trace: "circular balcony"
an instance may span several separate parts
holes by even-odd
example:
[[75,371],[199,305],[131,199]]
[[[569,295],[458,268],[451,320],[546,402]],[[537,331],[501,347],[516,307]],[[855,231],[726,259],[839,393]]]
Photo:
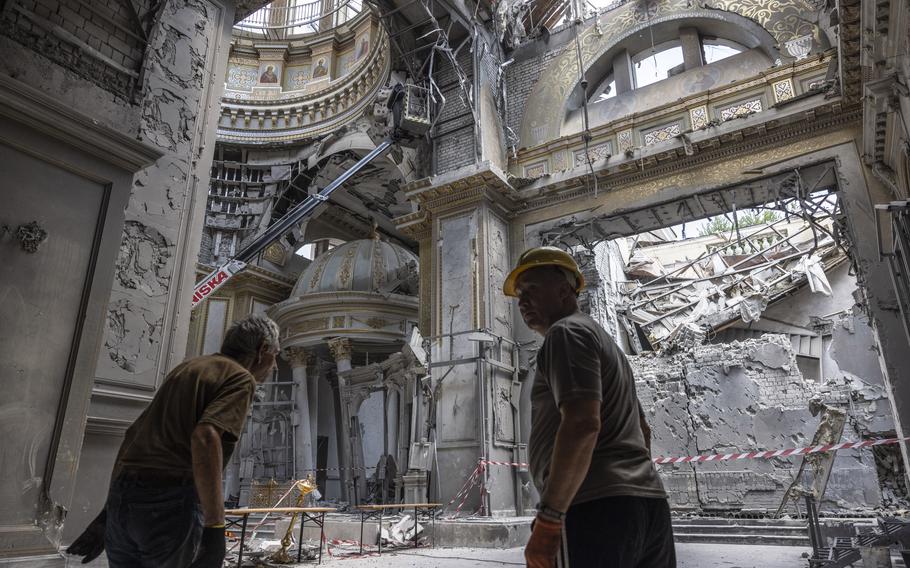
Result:
[[341,26],[307,36],[281,41],[236,36],[231,49],[217,132],[218,140],[222,142],[248,144],[271,144],[290,143],[318,136],[334,130],[359,116],[362,110],[375,99],[376,92],[384,85],[388,76],[390,63],[388,37],[371,13],[365,10]]

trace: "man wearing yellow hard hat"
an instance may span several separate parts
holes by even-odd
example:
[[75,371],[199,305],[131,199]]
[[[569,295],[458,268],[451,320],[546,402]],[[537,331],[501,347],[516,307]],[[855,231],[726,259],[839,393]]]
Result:
[[526,325],[545,338],[537,354],[537,368],[531,394],[532,404],[531,429],[528,447],[531,474],[541,497],[525,555],[528,568],[547,568],[569,566],[576,568],[671,568],[677,566],[667,496],[651,459],[631,368],[619,347],[601,326],[578,309],[577,297],[585,281],[572,255],[556,247],[537,247],[524,252],[506,279],[503,290],[506,295],[518,298],[518,306]]

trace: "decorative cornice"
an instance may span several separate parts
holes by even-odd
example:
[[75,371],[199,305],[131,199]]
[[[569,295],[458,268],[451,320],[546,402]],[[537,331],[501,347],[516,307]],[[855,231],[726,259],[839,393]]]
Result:
[[420,241],[430,237],[432,232],[432,222],[429,214],[425,209],[392,219],[397,229],[413,240]]
[[484,162],[478,165],[462,168],[446,174],[418,180],[409,184],[403,188],[408,199],[418,202],[425,209],[433,213],[484,200],[488,200],[501,205],[505,209],[510,210],[515,204],[518,194],[508,181],[506,175],[489,162]]
[[[692,107],[710,103],[715,106],[726,101],[734,101],[745,96],[749,90],[758,87],[769,89],[776,82],[782,79],[799,76],[811,76],[815,73],[825,71],[833,58],[833,53],[825,53],[803,61],[769,69],[755,76],[728,84],[720,88],[707,90],[648,109],[646,113],[633,113],[591,128],[591,147],[608,140],[622,130],[645,124],[660,124],[683,116]],[[514,163],[526,164],[551,155],[558,150],[576,150],[582,145],[581,132],[572,132],[533,146],[520,148]]]
[[129,172],[135,172],[153,163],[164,154],[160,151],[122,133],[104,126],[90,117],[82,114],[42,92],[0,72],[0,116],[26,125],[102,159]]
[[[861,108],[855,104],[843,109],[841,101],[834,101],[820,107],[815,107],[801,115],[799,120],[787,123],[770,121],[754,125],[745,131],[735,131],[693,143],[694,155],[687,155],[681,143],[676,147],[644,159],[627,160],[625,168],[613,164],[595,172],[602,192],[670,174],[694,169],[712,163],[765,148],[812,137],[824,132],[839,129],[846,125],[858,123],[861,117]],[[591,194],[594,190],[586,184],[587,175],[581,173],[556,180],[542,180],[537,186],[525,191],[528,196],[516,210],[518,214],[568,201]]]
[[132,420],[110,418],[89,415],[87,417],[85,430],[86,434],[115,436],[120,437],[124,436],[127,429],[133,424]]

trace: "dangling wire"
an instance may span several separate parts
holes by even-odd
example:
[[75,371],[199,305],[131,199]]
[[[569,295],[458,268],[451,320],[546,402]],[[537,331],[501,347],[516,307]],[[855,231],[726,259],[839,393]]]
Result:
[[577,2],[576,0],[571,3],[574,19],[574,23],[573,27],[576,49],[577,64],[579,73],[580,84],[582,91],[583,121],[583,125],[584,131],[582,136],[584,145],[585,157],[591,179],[593,184],[595,198],[598,193],[598,187],[597,178],[593,166],[593,160],[590,154],[590,149],[589,145],[591,138],[589,126],[587,81],[582,60],[580,41],[577,28],[581,25],[582,21]]

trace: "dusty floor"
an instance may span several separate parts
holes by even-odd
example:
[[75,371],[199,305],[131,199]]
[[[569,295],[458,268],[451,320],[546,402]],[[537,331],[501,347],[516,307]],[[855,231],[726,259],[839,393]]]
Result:
[[[457,568],[511,566],[524,566],[522,548],[504,550],[459,548],[455,549],[426,549],[400,552],[364,558],[335,559],[327,563],[346,568],[376,567],[401,568]],[[804,568],[809,565],[801,555],[809,549],[795,547],[698,544],[677,544],[678,568]]]

